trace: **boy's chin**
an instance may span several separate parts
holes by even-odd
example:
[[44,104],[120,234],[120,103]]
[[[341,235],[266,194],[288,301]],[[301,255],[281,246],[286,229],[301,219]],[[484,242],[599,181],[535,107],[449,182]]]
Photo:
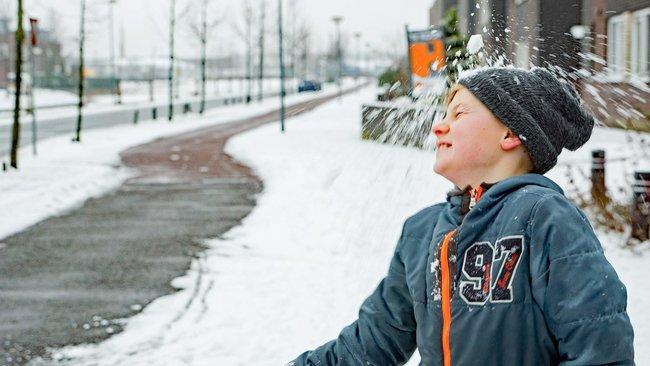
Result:
[[434,164],[434,165],[433,169],[435,173],[444,177],[446,168],[445,170],[444,164],[440,164],[437,160]]
[[448,172],[444,165],[438,165],[436,162],[433,169],[435,173],[441,176],[453,184],[457,186],[458,186],[457,182],[453,178]]

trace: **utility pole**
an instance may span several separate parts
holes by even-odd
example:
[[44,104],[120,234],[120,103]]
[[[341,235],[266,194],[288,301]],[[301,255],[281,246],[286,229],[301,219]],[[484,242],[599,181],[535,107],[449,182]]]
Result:
[[171,122],[173,118],[173,84],[174,62],[174,37],[175,15],[175,0],[170,0],[170,32],[169,34],[170,38],[169,42],[170,46],[168,78],[169,99],[168,112],[168,120]]
[[201,40],[201,98],[199,110],[199,114],[203,114],[205,107],[206,85],[206,59],[207,37],[207,4],[208,0],[202,0]]
[[266,4],[266,0],[261,0],[260,19],[259,40],[258,38],[259,46],[259,54],[258,77],[259,77],[258,82],[258,98],[260,102],[263,98],[263,86],[264,70],[264,66],[265,32],[265,22]]
[[30,110],[32,117],[32,147],[33,155],[37,155],[37,150],[36,143],[37,139],[36,118],[36,108],[34,96],[35,78],[35,54],[34,49],[37,44],[37,25],[38,19],[29,17],[31,35],[30,40],[30,60],[31,68],[30,99]]
[[18,0],[17,19],[17,27],[15,35],[16,45],[16,62],[15,85],[15,97],[14,114],[12,130],[12,142],[10,156],[10,165],[14,168],[18,169],[17,155],[20,133],[20,97],[22,80],[21,76],[22,68],[22,47],[24,39],[23,20],[23,0]]
[[342,58],[341,39],[340,24],[344,18],[341,16],[334,16],[330,19],[335,23],[336,31],[336,54],[338,66],[337,85],[338,83],[338,97],[340,98],[342,95]]
[[285,117],[285,111],[284,98],[285,94],[284,81],[285,74],[284,76],[283,51],[283,40],[282,17],[282,0],[278,0],[278,17],[279,47],[279,51],[280,85],[280,122],[281,132],[284,133],[285,129],[284,121]]
[[82,124],[83,92],[84,94],[84,53],[85,31],[85,12],[86,2],[85,0],[81,0],[81,18],[80,31],[79,48],[78,91],[78,115],[77,120],[76,135],[72,140],[76,142],[80,142],[80,136]]
[[110,64],[111,72],[114,84],[114,90],[116,97],[116,104],[122,104],[120,82],[119,78],[117,74],[115,58],[114,35],[114,5],[117,0],[109,0],[109,50]]

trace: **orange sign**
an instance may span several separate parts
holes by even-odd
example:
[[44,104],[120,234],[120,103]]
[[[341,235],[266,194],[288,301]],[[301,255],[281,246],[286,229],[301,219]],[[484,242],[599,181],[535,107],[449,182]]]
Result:
[[426,42],[417,43],[409,45],[409,54],[412,74],[424,78],[430,76],[431,71],[439,71],[445,66],[445,53],[444,44],[441,39],[434,39]]
[[420,85],[436,75],[435,74],[443,69],[445,65],[445,48],[442,31],[436,28],[429,28],[425,30],[412,31],[406,28],[408,47],[408,52],[411,76],[414,87]]

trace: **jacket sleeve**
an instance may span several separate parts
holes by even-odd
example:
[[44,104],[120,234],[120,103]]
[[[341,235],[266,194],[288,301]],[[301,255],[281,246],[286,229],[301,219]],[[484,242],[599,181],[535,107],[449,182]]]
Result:
[[553,195],[541,199],[533,210],[528,230],[531,238],[531,273],[536,274],[532,279],[533,297],[544,313],[547,325],[555,338],[561,365],[601,365],[605,364],[634,365],[633,330],[626,311],[627,301],[626,289],[619,279],[614,269],[604,256],[603,249],[585,215],[562,196]]
[[358,319],[342,330],[338,338],[312,351],[305,352],[288,364],[297,366],[310,365],[399,365],[406,363],[416,349],[416,342],[415,336],[416,324],[413,311],[413,303],[406,282],[404,265],[400,255],[401,249],[407,239],[401,238],[391,261],[388,273],[373,292],[363,303],[360,309]]

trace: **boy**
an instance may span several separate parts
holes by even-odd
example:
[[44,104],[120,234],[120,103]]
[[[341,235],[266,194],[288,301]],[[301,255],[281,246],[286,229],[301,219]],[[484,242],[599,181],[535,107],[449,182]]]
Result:
[[435,171],[451,181],[458,188],[448,194],[447,201],[422,210],[406,221],[387,275],[362,305],[358,320],[342,330],[338,338],[297,358],[292,365],[394,365],[406,363],[417,347],[423,365],[634,365],[633,332],[626,310],[626,290],[603,254],[601,246],[584,214],[569,202],[558,185],[542,175],[554,166],[562,149],[576,150],[590,138],[594,119],[582,106],[576,90],[544,69],[485,68],[460,79],[449,94],[446,117],[431,128],[437,139]]

